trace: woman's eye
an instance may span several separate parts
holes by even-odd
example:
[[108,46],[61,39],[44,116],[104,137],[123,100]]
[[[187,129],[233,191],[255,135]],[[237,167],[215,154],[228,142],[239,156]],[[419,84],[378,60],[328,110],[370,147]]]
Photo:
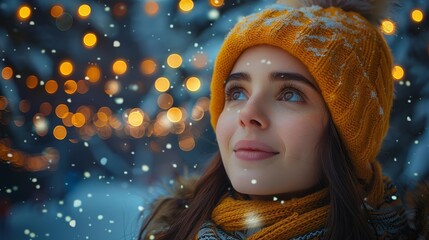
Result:
[[243,89],[239,88],[234,88],[228,91],[227,90],[226,96],[227,94],[226,98],[229,100],[235,101],[238,100],[246,100],[247,98],[247,96],[245,94]]
[[289,89],[290,90],[286,90],[281,94],[280,98],[282,98],[279,100],[285,101],[296,102],[300,102],[304,101],[303,97],[301,95],[298,91]]

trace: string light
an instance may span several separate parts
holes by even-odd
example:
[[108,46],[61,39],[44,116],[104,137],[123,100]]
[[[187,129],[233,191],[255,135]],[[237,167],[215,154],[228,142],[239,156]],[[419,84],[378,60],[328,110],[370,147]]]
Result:
[[423,20],[424,16],[422,11],[419,9],[414,9],[411,13],[411,18],[414,22],[419,23]]
[[56,126],[53,130],[53,134],[55,138],[59,140],[63,140],[67,135],[67,131],[65,127],[61,125]]
[[194,92],[199,90],[201,85],[200,80],[196,77],[192,77],[188,78],[186,82],[186,86],[189,91]]
[[177,68],[181,66],[182,62],[182,57],[178,54],[172,54],[168,56],[167,60],[167,64],[172,68]]
[[12,78],[13,74],[13,70],[12,68],[7,66],[8,67],[5,67],[3,68],[1,73],[2,77],[4,80],[8,80]]
[[156,62],[154,60],[150,59],[146,59],[141,62],[140,67],[141,72],[146,75],[151,75],[155,73],[156,69]]
[[404,76],[405,73],[403,68],[401,66],[397,65],[393,67],[392,71],[392,75],[395,80],[401,80]]
[[56,81],[54,80],[50,80],[45,83],[45,91],[50,94],[54,94],[57,90],[58,89],[58,85]]
[[78,15],[81,19],[85,19],[89,17],[91,13],[91,8],[90,6],[86,4],[83,4],[79,6],[78,11]]
[[123,74],[127,71],[127,67],[128,67],[126,62],[124,60],[120,59],[118,60],[117,60],[113,63],[112,68],[113,72],[118,75],[122,75]]
[[179,9],[184,12],[188,12],[192,10],[194,6],[194,4],[192,0],[180,0],[179,5]]
[[214,7],[220,7],[224,4],[224,0],[209,0],[210,5],[212,5]]
[[170,86],[170,83],[168,79],[164,77],[159,77],[155,82],[155,84],[154,85],[156,90],[160,92],[164,92],[168,90]]
[[381,25],[381,29],[383,33],[387,35],[391,35],[395,33],[396,29],[396,27],[393,21],[389,20],[383,20]]
[[23,21],[24,21],[28,20],[31,16],[32,12],[31,8],[27,5],[23,5],[19,7],[17,13],[17,18]]
[[61,16],[64,12],[64,10],[62,6],[60,5],[55,5],[51,7],[50,13],[53,18],[57,18]]
[[179,122],[182,118],[182,113],[181,109],[180,109],[176,107],[171,107],[167,112],[167,117],[170,122],[174,123]]
[[144,11],[145,11],[147,15],[152,16],[156,15],[157,14],[159,10],[159,6],[157,2],[153,1],[147,1],[144,5]]
[[82,41],[85,47],[88,48],[92,48],[96,45],[97,41],[97,36],[93,33],[89,33],[85,34]]
[[73,71],[73,65],[71,61],[67,60],[60,62],[59,70],[60,72],[63,76],[69,76]]

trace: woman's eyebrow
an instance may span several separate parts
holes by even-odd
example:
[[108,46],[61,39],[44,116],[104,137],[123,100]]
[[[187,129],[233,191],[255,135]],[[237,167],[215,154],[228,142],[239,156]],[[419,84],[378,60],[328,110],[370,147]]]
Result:
[[319,91],[319,88],[311,81],[302,75],[298,73],[284,72],[273,72],[272,74],[271,72],[270,80],[273,81],[282,81],[293,80],[305,83],[306,84],[313,88],[315,90]]
[[233,80],[240,81],[238,80],[250,81],[251,79],[250,75],[247,73],[242,72],[239,72],[235,73],[231,73],[228,77],[225,82],[225,84],[230,81]]

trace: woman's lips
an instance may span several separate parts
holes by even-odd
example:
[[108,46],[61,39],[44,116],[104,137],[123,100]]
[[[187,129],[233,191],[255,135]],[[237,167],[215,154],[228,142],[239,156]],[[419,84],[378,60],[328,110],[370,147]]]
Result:
[[235,156],[239,159],[248,161],[252,161],[263,160],[271,157],[280,153],[276,151],[272,148],[265,144],[261,142],[250,140],[241,140],[235,144],[234,149]]

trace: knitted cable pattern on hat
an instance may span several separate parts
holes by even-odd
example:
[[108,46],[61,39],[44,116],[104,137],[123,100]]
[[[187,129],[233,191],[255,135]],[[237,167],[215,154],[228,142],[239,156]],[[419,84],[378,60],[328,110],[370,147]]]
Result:
[[319,6],[296,8],[275,4],[260,12],[246,17],[236,24],[225,39],[215,63],[211,86],[211,100],[210,105],[211,123],[214,129],[224,106],[224,84],[236,61],[242,52],[253,46],[266,44],[281,48],[297,58],[307,67],[317,83],[335,125],[354,165],[358,178],[364,182],[368,192],[368,201],[374,205],[379,205],[382,200],[383,190],[380,164],[375,160],[388,129],[391,107],[393,100],[392,59],[388,46],[378,29],[356,12],[346,12],[336,7],[323,8]]

